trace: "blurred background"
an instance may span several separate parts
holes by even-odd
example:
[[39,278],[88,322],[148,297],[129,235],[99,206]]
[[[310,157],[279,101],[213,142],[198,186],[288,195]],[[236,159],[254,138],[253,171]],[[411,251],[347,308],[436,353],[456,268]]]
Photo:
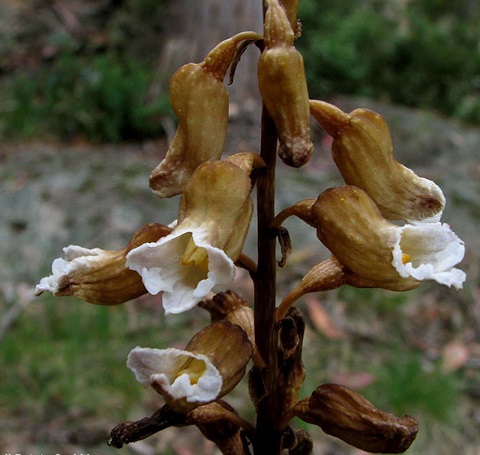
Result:
[[[187,62],[198,62],[221,40],[243,30],[262,31],[261,0],[0,0],[0,385],[0,451],[7,453],[173,454],[218,453],[195,429],[169,429],[156,436],[118,451],[106,445],[110,429],[122,420],[134,420],[153,413],[162,403],[157,394],[141,388],[125,365],[126,354],[135,346],[182,347],[209,319],[199,308],[178,316],[164,317],[160,297],[147,296],[117,307],[96,307],[73,298],[33,297],[33,288],[40,278],[50,273],[51,263],[68,243],[107,249],[122,249],[134,231],[148,222],[170,223],[176,217],[178,198],[159,200],[148,189],[148,175],[165,154],[177,121],[169,105],[168,81],[177,68]],[[461,267],[469,276],[462,292],[426,283],[414,291],[402,293],[346,288],[323,295],[312,295],[298,303],[307,320],[304,360],[307,370],[303,397],[323,382],[339,382],[357,390],[386,411],[416,416],[422,427],[409,455],[480,455],[480,243],[478,234],[480,217],[480,3],[475,0],[322,0],[301,0],[299,15],[304,30],[296,45],[304,56],[311,98],[328,100],[348,112],[358,107],[370,107],[388,118],[398,160],[418,173],[439,183],[448,201],[443,218],[465,242],[468,250]],[[260,102],[256,83],[257,50],[253,46],[244,53],[231,86],[230,122],[226,152],[259,151]],[[342,182],[330,156],[330,139],[312,123],[315,153],[308,165],[298,171],[279,164],[278,210]],[[328,257],[311,229],[292,219],[287,222],[294,250],[285,268],[279,271],[279,296],[285,295],[313,265]],[[318,455],[358,455],[362,454],[305,423],[296,422],[312,431]],[[247,418],[253,419],[252,407],[245,401],[245,383],[227,399]],[[248,276],[240,270],[233,289],[250,299],[253,293]],[[255,229],[253,225],[245,250],[255,258]]]

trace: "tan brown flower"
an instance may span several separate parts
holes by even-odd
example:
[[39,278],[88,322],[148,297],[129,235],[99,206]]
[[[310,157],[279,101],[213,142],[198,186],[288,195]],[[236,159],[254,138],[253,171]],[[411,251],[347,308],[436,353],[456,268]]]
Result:
[[55,296],[75,296],[89,303],[103,305],[116,305],[140,296],[147,293],[140,275],[126,266],[126,257],[129,252],[145,243],[156,241],[168,235],[172,231],[169,227],[153,223],[147,225],[135,233],[126,248],[116,251],[108,251],[97,248],[89,249],[73,245],[64,248],[64,258],[57,258],[52,265],[52,275],[42,279],[35,289],[35,295],[39,295],[46,291],[52,292]]

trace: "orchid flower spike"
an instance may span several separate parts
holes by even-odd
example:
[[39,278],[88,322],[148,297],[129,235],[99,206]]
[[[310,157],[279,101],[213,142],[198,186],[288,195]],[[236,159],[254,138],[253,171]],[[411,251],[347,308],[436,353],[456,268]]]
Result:
[[252,187],[249,174],[238,166],[228,161],[210,161],[199,166],[190,179],[181,197],[178,222],[172,233],[156,242],[146,243],[131,251],[127,257],[127,266],[141,274],[145,286],[152,295],[163,291],[163,305],[166,313],[180,313],[191,309],[211,291],[224,291],[235,275],[235,262],[241,253],[252,215],[253,205],[250,195]]
[[391,136],[385,120],[380,114],[366,109],[356,109],[348,115],[335,106],[322,101],[310,100],[310,108],[313,116],[333,139],[332,152],[333,158],[346,183],[362,189],[375,201],[384,218],[392,220],[403,220],[407,222],[436,222],[440,220],[445,204],[445,198],[441,190],[434,182],[418,176],[412,171],[395,160]]
[[246,334],[238,325],[223,320],[214,323],[196,334],[188,344],[184,350],[172,348],[164,349],[143,348],[137,347],[130,352],[127,359],[127,365],[135,374],[137,380],[145,387],[150,386],[164,397],[167,404],[175,411],[181,413],[186,413],[197,407],[217,400],[232,390],[244,376],[246,366],[253,352],[253,347]]
[[152,223],[145,226],[134,234],[126,248],[116,251],[108,251],[97,248],[89,249],[73,245],[64,248],[64,258],[56,258],[52,265],[52,275],[42,278],[40,282],[35,289],[35,295],[40,295],[47,290],[57,296],[75,296],[89,303],[101,305],[116,305],[140,296],[147,293],[140,276],[126,266],[126,255],[133,249],[147,242],[156,241],[170,233],[171,229],[166,226]]
[[330,189],[323,192],[312,207],[312,215],[317,221],[317,236],[341,263],[351,271],[347,279],[348,284],[360,287],[377,287],[390,290],[401,291],[417,288],[423,280],[433,280],[441,284],[461,289],[466,276],[464,272],[454,267],[463,259],[465,250],[463,241],[459,239],[446,223],[425,223],[400,226],[392,224],[385,220],[373,200],[363,190],[349,185]]

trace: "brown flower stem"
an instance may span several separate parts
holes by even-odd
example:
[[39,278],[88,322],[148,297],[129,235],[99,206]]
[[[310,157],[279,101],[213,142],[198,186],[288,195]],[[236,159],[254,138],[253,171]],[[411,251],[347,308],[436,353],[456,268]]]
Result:
[[283,299],[278,308],[275,316],[277,322],[284,318],[288,310],[299,298],[308,293],[326,291],[336,289],[345,284],[350,273],[334,256],[315,266],[308,272],[297,286]]
[[150,436],[171,426],[175,426],[183,424],[185,416],[174,411],[167,406],[164,406],[155,412],[152,416],[143,418],[137,421],[128,421],[119,424],[112,429],[108,443],[111,446],[115,448],[122,448],[124,444],[128,444],[142,440]]
[[313,217],[310,212],[313,204],[315,203],[316,199],[307,199],[296,203],[296,204],[281,211],[272,221],[270,228],[274,229],[278,229],[283,223],[287,219],[292,216],[296,216],[304,221],[310,225],[316,228],[316,223]]
[[254,274],[257,270],[257,265],[253,259],[243,253],[242,252],[235,263],[235,265],[242,268],[246,270],[251,274]]
[[257,182],[258,252],[258,265],[254,283],[254,308],[255,338],[259,354],[268,364],[267,368],[259,370],[268,394],[258,399],[257,418],[257,435],[254,445],[254,453],[258,455],[278,455],[281,451],[281,443],[282,433],[276,426],[275,420],[278,415],[278,408],[276,387],[278,383],[277,346],[276,336],[274,328],[275,323],[276,285],[276,234],[268,227],[274,218],[275,186],[275,173],[277,142],[277,132],[274,124],[265,107],[263,107],[262,114],[261,156],[267,165],[265,172],[258,176]]

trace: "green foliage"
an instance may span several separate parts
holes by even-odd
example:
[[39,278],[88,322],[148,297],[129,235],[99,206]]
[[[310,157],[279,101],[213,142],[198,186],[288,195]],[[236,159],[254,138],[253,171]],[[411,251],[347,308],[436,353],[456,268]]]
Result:
[[161,118],[169,113],[169,106],[166,99],[161,99],[154,105],[147,105],[144,98],[152,74],[147,66],[132,59],[121,58],[114,54],[96,55],[90,59],[67,52],[49,66],[40,68],[33,74],[21,74],[11,80],[4,89],[5,101],[0,112],[0,135],[8,137],[48,135],[65,140],[69,140],[80,137],[96,141],[115,142],[149,137],[162,134]]
[[138,401],[146,392],[135,379],[134,375],[126,366],[127,355],[135,345],[161,347],[169,346],[174,336],[181,337],[181,331],[191,332],[188,316],[175,318],[171,321],[163,321],[163,311],[158,304],[142,309],[140,314],[132,301],[122,306],[110,307],[89,305],[73,297],[63,298],[44,296],[41,302],[32,303],[0,342],[0,364],[8,366],[8,374],[0,374],[0,411],[7,409],[20,413],[27,413],[37,419],[50,418],[55,414],[74,408],[91,415],[106,415],[110,420],[119,421],[128,417],[129,412],[138,405]]
[[[112,312],[107,319],[101,315],[109,308],[97,307],[87,307],[79,302],[68,302],[69,307],[60,305],[52,300],[51,302],[42,303],[43,307],[23,317],[18,323],[14,331],[8,333],[0,345],[0,360],[2,364],[9,365],[10,375],[1,375],[0,386],[5,406],[16,407],[19,412],[28,410],[31,414],[40,416],[44,413],[77,407],[88,412],[96,412],[98,404],[110,399],[119,412],[124,412],[141,393],[132,381],[133,376],[127,368],[123,368],[128,350],[126,346],[121,346],[121,337],[115,337],[113,322],[125,325],[125,314],[121,311]],[[22,409],[18,409],[18,403],[22,403]]]
[[478,26],[480,19],[480,7],[470,2],[450,2],[445,0],[415,1],[404,3],[389,2],[382,0],[365,3],[352,0],[342,2],[302,0],[299,16],[302,21],[304,33],[298,43],[305,57],[310,94],[312,98],[325,98],[341,93],[388,99],[395,103],[436,110],[472,122],[480,122],[480,30]]
[[406,352],[389,353],[390,360],[377,368],[376,381],[366,389],[365,394],[377,407],[393,412],[399,415],[409,414],[414,415],[419,413],[426,414],[432,419],[447,423],[453,419],[460,392],[459,379],[452,373],[443,370],[438,366],[427,361],[422,362],[422,357],[412,352]]
[[166,0],[125,0],[121,2],[110,0],[86,5],[80,1],[68,7],[68,21],[62,7],[58,10],[48,2],[40,3],[34,0],[26,0],[12,5],[0,6],[0,39],[0,89],[2,101],[0,105],[0,139],[28,138],[33,137],[66,140],[76,139],[105,142],[115,142],[145,139],[164,134],[162,124],[165,116],[172,116],[168,100],[168,93],[156,101],[148,99],[148,88],[153,77],[153,63],[158,56]]

